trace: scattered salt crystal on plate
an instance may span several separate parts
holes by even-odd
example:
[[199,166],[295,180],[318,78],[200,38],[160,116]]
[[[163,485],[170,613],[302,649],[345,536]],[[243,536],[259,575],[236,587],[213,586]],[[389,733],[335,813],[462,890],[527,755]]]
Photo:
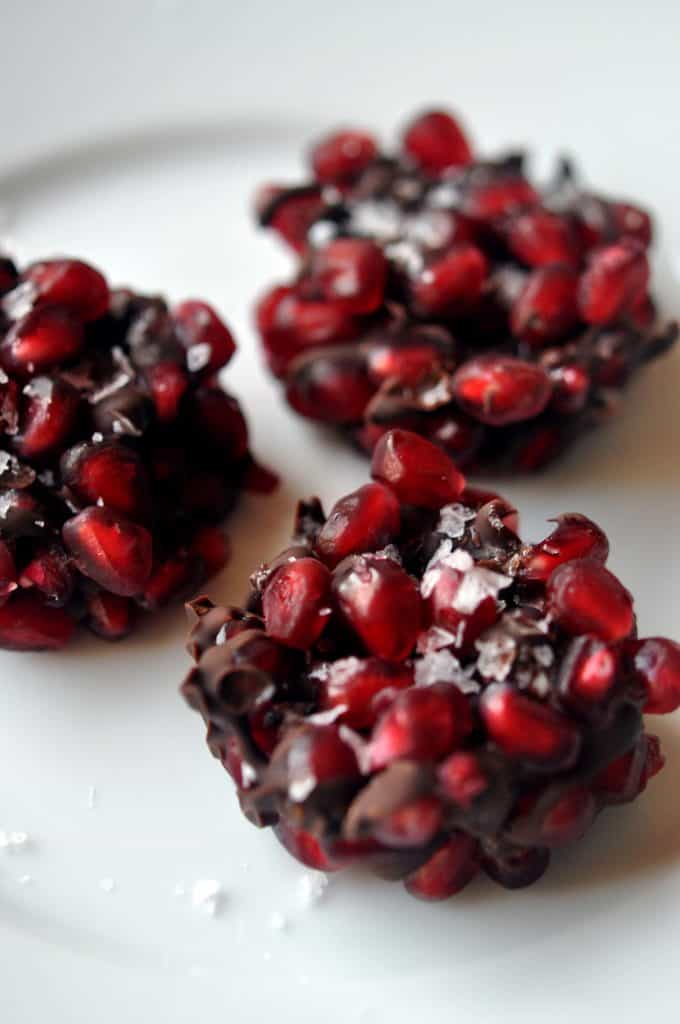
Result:
[[305,909],[309,909],[320,901],[323,897],[328,886],[328,878],[323,872],[309,871],[300,878],[298,885],[299,896],[301,905]]
[[286,917],[281,912],[276,911],[271,914],[269,921],[270,929],[277,931],[282,931],[286,929],[288,922]]
[[115,890],[116,886],[114,879],[107,877],[100,880],[99,885],[100,889],[107,893],[111,893]]
[[211,879],[202,879],[196,881],[192,888],[192,904],[196,909],[201,909],[209,916],[213,917],[217,915],[222,907],[224,899],[224,895],[221,884],[217,880]]
[[26,846],[29,842],[29,835],[23,831],[0,831],[0,849],[17,850]]

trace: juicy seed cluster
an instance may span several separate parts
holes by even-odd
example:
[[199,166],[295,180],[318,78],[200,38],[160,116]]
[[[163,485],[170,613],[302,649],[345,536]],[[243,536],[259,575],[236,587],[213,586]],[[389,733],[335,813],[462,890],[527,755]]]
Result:
[[171,310],[162,299],[110,288],[100,271],[76,259],[55,259],[32,264],[19,273],[10,259],[0,260],[0,647],[18,650],[58,649],[67,643],[79,622],[106,639],[119,639],[132,629],[139,608],[152,610],[190,594],[227,562],[228,544],[219,526],[245,485],[268,486],[267,474],[258,473],[248,450],[247,427],[237,401],[223,390],[216,376],[236,351],[232,335],[211,307],[202,301],[185,301]]
[[222,608],[201,597],[189,606],[196,617],[188,647],[195,661],[181,692],[207,723],[207,744],[233,778],[244,813],[254,824],[272,826],[284,846],[305,864],[328,872],[360,859],[386,878],[403,879],[409,892],[424,899],[443,899],[461,890],[480,870],[509,889],[529,885],[544,873],[553,849],[581,838],[603,807],[635,799],[664,764],[657,738],[645,732],[642,713],[667,713],[680,707],[680,645],[662,638],[637,639],[631,594],[606,567],[609,543],[601,529],[582,514],[562,515],[545,541],[528,545],[517,537],[515,512],[499,496],[473,490],[440,448],[416,434],[393,429],[376,445],[372,466],[373,482],[340,499],[326,517],[318,500],[300,503],[292,545],[255,573],[245,608]]
[[413,430],[436,442],[462,466],[530,471],[545,465],[581,432],[606,418],[617,407],[617,394],[637,367],[674,344],[676,325],[659,326],[649,292],[648,248],[653,237],[650,216],[639,207],[586,192],[565,160],[551,184],[539,189],[526,177],[522,153],[490,161],[475,158],[458,122],[449,113],[431,110],[408,124],[396,154],[381,153],[369,134],[345,130],[322,139],[309,155],[313,181],[299,187],[266,186],[257,197],[259,223],[275,230],[300,257],[293,281],[273,287],[258,303],[256,317],[268,366],[283,381],[288,402],[301,416],[335,425],[368,452],[389,428]]

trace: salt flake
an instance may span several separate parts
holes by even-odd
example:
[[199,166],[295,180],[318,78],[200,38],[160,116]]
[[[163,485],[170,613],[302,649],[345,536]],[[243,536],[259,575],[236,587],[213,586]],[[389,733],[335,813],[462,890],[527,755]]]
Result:
[[328,878],[323,872],[313,872],[311,871],[304,874],[300,879],[298,885],[299,901],[304,909],[309,909],[315,905],[323,898],[328,886]]
[[222,906],[224,899],[224,894],[222,888],[221,883],[214,879],[201,879],[194,882],[192,889],[192,904],[195,908],[203,910],[208,916],[215,917],[219,912]]

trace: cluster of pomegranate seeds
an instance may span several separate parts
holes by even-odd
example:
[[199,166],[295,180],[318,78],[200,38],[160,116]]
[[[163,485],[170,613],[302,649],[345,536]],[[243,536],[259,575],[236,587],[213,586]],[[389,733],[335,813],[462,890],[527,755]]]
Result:
[[581,838],[603,807],[634,800],[664,764],[657,737],[646,733],[642,713],[668,713],[680,707],[680,645],[663,638],[638,639],[631,595],[605,566],[609,544],[601,528],[581,514],[562,515],[543,542],[528,544],[518,538],[516,514],[498,495],[473,490],[441,448],[412,432],[394,428],[379,440],[372,458],[373,482],[340,499],[326,517],[317,498],[300,504],[292,545],[254,574],[245,608],[223,608],[202,597],[188,605],[196,619],[187,646],[196,663],[181,688],[186,699],[206,720],[208,746],[233,778],[244,814],[256,825],[273,827],[282,844],[305,865],[328,871],[362,860],[385,878],[403,879],[408,892],[426,900],[443,899],[461,890],[480,870],[509,889],[529,885],[546,871],[552,850]]
[[659,326],[648,290],[652,222],[644,209],[587,192],[564,160],[553,182],[541,189],[528,180],[521,153],[490,161],[477,158],[457,120],[445,111],[429,111],[407,125],[396,154],[381,153],[375,139],[363,131],[342,130],[320,141],[310,153],[311,182],[298,187],[264,186],[257,198],[259,223],[275,230],[299,257],[295,280],[273,287],[258,303],[256,317],[268,366],[283,381],[289,404],[304,417],[336,425],[369,453],[382,433],[396,426],[418,432],[441,446],[462,466],[530,471],[545,465],[585,429],[597,424],[616,407],[617,394],[637,367],[673,345],[676,325]]
[[57,259],[31,264],[20,273],[9,259],[2,259],[0,279],[0,647],[21,650],[58,649],[67,643],[79,622],[104,638],[117,639],[131,632],[139,609],[154,609],[189,595],[227,562],[228,546],[220,526],[244,486],[264,486],[248,450],[247,427],[237,402],[222,389],[217,376],[236,350],[232,335],[211,307],[200,301],[183,302],[171,310],[162,299],[111,289],[97,269],[75,259]]

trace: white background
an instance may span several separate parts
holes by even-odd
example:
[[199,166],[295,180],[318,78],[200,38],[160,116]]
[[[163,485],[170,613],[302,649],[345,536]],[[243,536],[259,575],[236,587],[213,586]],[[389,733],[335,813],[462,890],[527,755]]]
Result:
[[[482,883],[442,907],[417,904],[396,888],[361,877],[334,878],[319,908],[300,911],[297,888],[302,871],[240,817],[227,780],[202,747],[200,724],[175,696],[184,670],[182,612],[176,609],[118,648],[87,641],[56,657],[0,655],[0,829],[27,829],[33,841],[23,852],[0,854],[0,1014],[9,1024],[189,1021],[201,1016],[232,1021],[407,1022],[503,1023],[677,1019],[675,952],[680,938],[680,821],[675,780],[680,769],[678,721],[660,723],[669,765],[638,806],[602,816],[590,841],[562,856],[539,887],[512,895]],[[654,209],[661,228],[660,292],[669,311],[680,312],[673,279],[680,268],[678,14],[671,3],[356,3],[64,2],[16,4],[1,0],[3,94],[0,157],[0,231],[25,259],[63,250],[94,260],[118,283],[211,299],[237,331],[242,350],[227,378],[245,402],[258,455],[281,470],[286,483],[274,499],[247,499],[233,522],[234,562],[210,589],[223,600],[238,600],[249,569],[284,543],[295,497],[317,491],[328,502],[363,481],[364,462],[288,413],[258,362],[249,312],[254,294],[289,266],[283,253],[252,227],[247,203],[260,179],[299,174],[301,146],[323,126],[341,121],[376,127],[388,141],[406,115],[426,103],[447,103],[459,110],[482,151],[526,142],[543,170],[560,150],[575,154],[593,185],[639,199]],[[636,595],[641,632],[679,636],[678,354],[651,368],[634,387],[619,420],[542,477],[503,485],[521,510],[526,536],[538,539],[550,514],[578,509],[600,521],[612,538],[612,566]],[[172,890],[201,878],[217,878],[226,890],[223,913],[210,920]],[[269,926],[273,910],[286,914],[291,926],[280,935]],[[97,786],[96,808],[88,808],[88,787]]]

